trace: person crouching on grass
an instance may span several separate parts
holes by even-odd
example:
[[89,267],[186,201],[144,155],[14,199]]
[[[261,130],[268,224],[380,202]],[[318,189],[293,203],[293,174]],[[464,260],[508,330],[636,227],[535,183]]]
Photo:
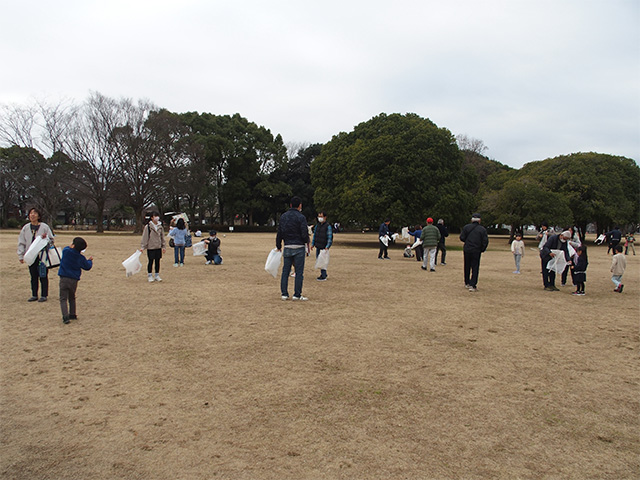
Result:
[[88,247],[86,241],[80,237],[76,237],[71,244],[63,249],[62,256],[58,272],[60,279],[60,305],[64,324],[69,324],[71,320],[77,319],[76,302],[76,293],[78,281],[80,280],[82,270],[91,270],[93,263],[93,256],[86,259],[81,252]]

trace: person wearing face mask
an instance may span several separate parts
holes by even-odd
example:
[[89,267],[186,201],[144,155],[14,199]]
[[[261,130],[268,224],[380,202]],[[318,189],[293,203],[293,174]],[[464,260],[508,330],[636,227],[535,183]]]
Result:
[[[147,248],[148,262],[148,282],[158,281],[162,281],[159,275],[160,265],[160,261],[162,254],[166,252],[166,245],[162,222],[161,222],[159,213],[155,211],[150,214],[150,220],[143,230],[140,248],[141,253]],[[153,267],[155,264],[155,278],[152,274]]]
[[559,290],[555,285],[556,272],[553,270],[548,270],[547,265],[555,255],[551,250],[562,250],[566,260],[570,262],[570,256],[568,250],[568,242],[571,238],[571,232],[567,230],[558,235],[551,235],[540,251],[540,255],[542,263],[542,273],[544,286],[544,290],[549,291],[557,291]]
[[[329,250],[332,244],[333,236],[333,231],[331,226],[327,221],[327,216],[325,212],[319,211],[317,218],[318,222],[313,232],[312,247],[316,247],[316,259],[322,250]],[[327,278],[327,271],[322,268],[320,276],[316,278],[319,281],[325,281]]]

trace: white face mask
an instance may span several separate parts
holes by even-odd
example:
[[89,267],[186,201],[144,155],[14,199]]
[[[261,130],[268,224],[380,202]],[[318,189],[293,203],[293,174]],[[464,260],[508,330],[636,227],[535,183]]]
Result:
[[325,218],[320,216],[316,217],[318,218],[318,222],[322,223],[323,222],[325,221]]

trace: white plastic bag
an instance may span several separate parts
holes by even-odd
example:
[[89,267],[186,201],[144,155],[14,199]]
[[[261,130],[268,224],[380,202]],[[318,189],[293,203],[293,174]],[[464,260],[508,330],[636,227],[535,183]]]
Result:
[[39,234],[33,241],[23,257],[24,262],[30,267],[35,261],[39,253],[42,249],[46,247],[49,242],[48,238],[43,238]]
[[126,271],[126,276],[129,277],[141,271],[142,267],[142,263],[140,261],[141,252],[139,250],[135,250],[137,251],[124,261],[122,263]]
[[265,266],[265,270],[275,278],[277,277],[278,272],[280,265],[282,257],[282,252],[274,248],[269,254],[266,261]]
[[404,240],[409,240],[409,228],[407,227],[403,227],[401,231],[401,238]]
[[388,246],[389,242],[389,237],[388,235],[384,235],[379,237],[380,241],[386,246]]
[[557,274],[561,274],[564,270],[567,264],[563,250],[555,250],[555,249],[550,251],[556,255],[547,263],[547,269],[551,271],[555,271]]
[[604,234],[600,234],[594,242],[595,244],[599,245],[603,243],[606,239],[606,237]]
[[205,242],[201,241],[192,245],[193,250],[193,254],[194,256],[198,256],[205,255],[207,250],[207,246]]
[[321,250],[316,260],[315,266],[315,270],[316,269],[326,270],[328,268],[329,262],[330,257],[328,249],[324,249],[322,250]]
[[412,251],[414,249],[423,243],[421,239],[419,238],[418,238],[411,247]]

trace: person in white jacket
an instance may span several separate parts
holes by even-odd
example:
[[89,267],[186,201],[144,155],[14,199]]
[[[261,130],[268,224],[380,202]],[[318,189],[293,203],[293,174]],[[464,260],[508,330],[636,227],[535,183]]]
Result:
[[[24,256],[30,246],[37,236],[49,239],[50,243],[53,243],[53,234],[49,226],[45,223],[41,222],[42,214],[37,208],[33,207],[28,212],[29,223],[25,224],[19,235],[17,253],[20,263],[24,263]],[[48,271],[44,270],[46,276],[40,277],[39,272],[39,265],[40,261],[39,257],[29,267],[31,279],[31,286],[32,296],[27,300],[30,302],[36,301],[43,302],[47,301],[48,291]],[[40,284],[40,298],[38,298],[38,284]]]

